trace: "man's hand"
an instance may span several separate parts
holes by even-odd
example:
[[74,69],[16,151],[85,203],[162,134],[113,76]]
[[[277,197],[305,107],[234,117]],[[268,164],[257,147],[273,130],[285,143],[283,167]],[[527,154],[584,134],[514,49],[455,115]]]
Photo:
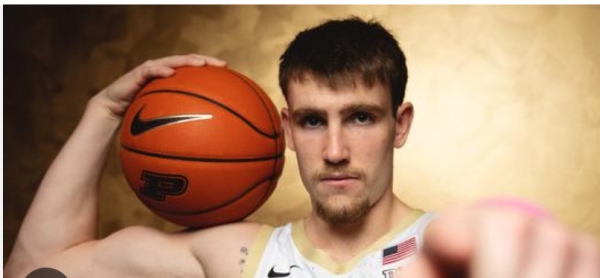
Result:
[[119,120],[138,91],[153,78],[162,78],[171,76],[174,72],[174,68],[186,66],[204,66],[206,65],[224,67],[228,64],[224,61],[211,57],[195,54],[183,55],[171,56],[154,60],[149,60],[145,62],[119,78],[92,98],[90,101],[90,105],[108,112],[108,116]]
[[457,208],[441,214],[439,218],[433,221],[427,229],[424,239],[424,251],[415,262],[403,270],[400,277],[423,278],[469,277],[476,278],[600,278],[600,254],[597,243],[591,237],[573,233],[537,207],[516,200],[493,200],[470,206]]

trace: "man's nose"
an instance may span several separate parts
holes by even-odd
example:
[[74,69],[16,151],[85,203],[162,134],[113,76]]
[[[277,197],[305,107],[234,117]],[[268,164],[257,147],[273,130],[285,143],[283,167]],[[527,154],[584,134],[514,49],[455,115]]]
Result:
[[323,159],[329,164],[333,164],[335,165],[340,164],[347,163],[349,159],[349,151],[344,136],[343,131],[340,126],[330,125],[328,129],[325,148],[323,155]]

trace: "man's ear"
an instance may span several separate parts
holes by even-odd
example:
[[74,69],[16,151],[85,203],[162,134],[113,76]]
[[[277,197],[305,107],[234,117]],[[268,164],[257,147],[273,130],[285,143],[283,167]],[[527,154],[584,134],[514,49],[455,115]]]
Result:
[[285,136],[287,144],[287,146],[290,150],[295,151],[295,148],[292,137],[291,124],[292,126],[291,119],[289,113],[288,107],[284,107],[281,111],[281,115],[283,128],[285,132]]
[[410,102],[406,102],[398,107],[395,120],[395,124],[396,130],[395,129],[394,148],[400,148],[406,143],[411,126],[414,114],[414,110],[413,106]]

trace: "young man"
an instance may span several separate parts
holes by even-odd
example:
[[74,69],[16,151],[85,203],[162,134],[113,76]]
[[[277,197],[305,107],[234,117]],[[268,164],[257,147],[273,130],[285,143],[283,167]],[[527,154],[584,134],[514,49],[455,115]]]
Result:
[[409,134],[414,107],[403,99],[407,76],[404,56],[393,36],[378,24],[353,18],[340,21],[331,21],[299,34],[282,56],[280,67],[280,83],[289,106],[281,112],[289,148],[296,152],[302,180],[311,197],[313,212],[301,221],[275,228],[253,223],[236,223],[201,230],[170,234],[144,227],[126,228],[100,240],[95,239],[96,220],[97,183],[107,150],[128,104],[136,93],[149,79],[169,76],[179,66],[226,66],[222,60],[198,55],[174,56],[147,62],[117,80],[90,100],[81,122],[47,173],[24,221],[16,243],[5,269],[5,277],[21,278],[41,267],[53,267],[69,277],[236,277],[343,277],[453,277],[457,275],[482,278],[539,277],[599,277],[598,252],[591,241],[569,232],[529,205],[503,201],[491,204],[461,207],[442,214],[424,230],[432,215],[410,208],[392,193],[393,149],[403,146]]

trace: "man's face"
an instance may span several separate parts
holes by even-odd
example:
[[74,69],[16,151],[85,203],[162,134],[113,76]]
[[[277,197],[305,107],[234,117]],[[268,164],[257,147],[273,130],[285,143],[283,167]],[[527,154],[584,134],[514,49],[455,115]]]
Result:
[[397,127],[403,129],[392,112],[390,93],[387,88],[378,83],[369,88],[360,83],[355,86],[347,86],[334,90],[308,77],[302,82],[291,82],[288,92],[288,108],[283,109],[282,114],[289,147],[297,153],[301,178],[311,198],[315,212],[323,219],[335,224],[355,222],[367,213],[372,205],[376,203],[386,191],[391,194],[394,146],[400,147],[406,138],[412,117],[412,105],[409,109],[408,129],[398,137]]

